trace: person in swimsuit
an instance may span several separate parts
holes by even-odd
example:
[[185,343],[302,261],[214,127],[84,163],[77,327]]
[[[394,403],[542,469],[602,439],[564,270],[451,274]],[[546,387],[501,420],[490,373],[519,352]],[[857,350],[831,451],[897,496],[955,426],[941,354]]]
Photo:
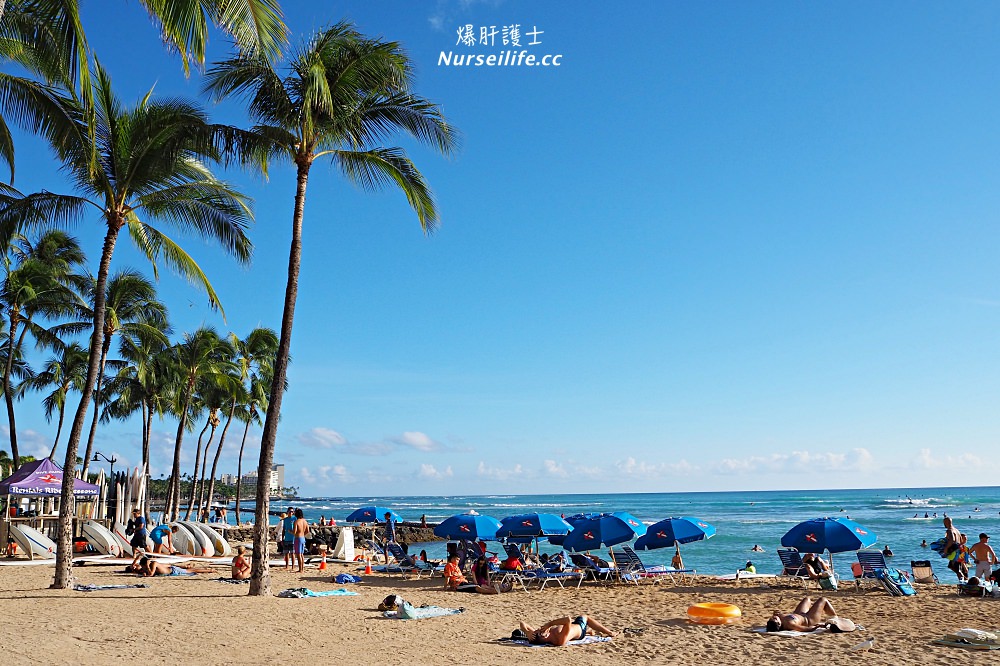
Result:
[[610,637],[614,635],[612,631],[590,616],[582,615],[574,618],[567,616],[550,621],[537,628],[531,626],[522,621],[518,623],[520,631],[524,633],[528,641],[534,644],[547,644],[555,646],[563,646],[571,641],[581,639],[587,636],[588,628],[592,633]]
[[293,551],[295,560],[298,564],[298,572],[303,572],[304,564],[304,557],[306,542],[306,538],[310,532],[308,522],[304,519],[304,515],[302,509],[296,509],[294,514],[295,518],[292,529],[293,539]]
[[139,509],[134,509],[132,513],[132,518],[129,522],[129,524],[125,534],[129,534],[129,529],[131,529],[131,536],[129,544],[133,549],[144,550],[148,549],[147,539],[148,533],[146,527],[146,521]]
[[997,555],[988,543],[989,537],[986,533],[979,534],[979,541],[968,550],[976,562],[975,576],[987,581],[992,575],[992,567],[998,563]]
[[[765,627],[768,632],[785,631],[810,632],[827,625],[833,632],[843,632],[854,631],[855,625],[850,619],[838,617],[834,608],[827,598],[821,597],[815,600],[807,596],[801,600],[792,613],[783,614],[779,611],[775,610],[767,621]],[[825,622],[826,617],[831,619]]]
[[824,578],[828,578],[832,575],[830,569],[826,562],[816,555],[812,553],[807,553],[802,556],[802,561],[805,571],[809,578],[814,580]]
[[443,575],[445,579],[445,584],[444,589],[452,591],[486,594],[497,594],[498,590],[495,587],[478,585],[467,580],[458,565],[459,557],[457,554],[449,556],[448,561],[444,568]]
[[233,558],[232,565],[231,577],[236,580],[244,580],[250,578],[251,566],[245,557],[246,549],[243,545],[237,548],[237,555]]
[[281,518],[281,532],[282,550],[284,557],[285,569],[289,570],[295,559],[293,552],[294,540],[294,526],[296,519],[293,506],[289,508]]
[[[158,526],[151,531],[149,535],[154,544],[153,552],[170,554],[174,552],[172,542],[172,535],[178,531],[177,525],[171,526],[164,523]],[[164,541],[166,541],[166,545],[164,548]]]
[[177,566],[155,561],[151,558],[143,556],[139,561],[139,572],[143,577],[162,576],[169,576],[192,575],[200,573],[213,573],[213,570],[208,568],[200,568],[194,563],[182,566]]

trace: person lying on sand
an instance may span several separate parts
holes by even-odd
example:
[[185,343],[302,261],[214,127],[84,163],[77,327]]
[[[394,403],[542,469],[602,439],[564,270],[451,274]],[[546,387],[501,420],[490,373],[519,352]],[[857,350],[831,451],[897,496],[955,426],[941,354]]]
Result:
[[145,577],[162,576],[192,575],[200,573],[213,573],[212,569],[199,567],[194,563],[187,563],[178,566],[156,561],[147,557],[142,557],[139,561],[139,565],[140,569],[139,573]]
[[[829,600],[823,596],[815,600],[808,596],[801,600],[792,613],[784,614],[776,610],[767,621],[765,626],[767,631],[771,632],[784,630],[789,631],[810,632],[822,627],[829,627],[831,631],[836,633],[853,631],[855,627],[854,622],[846,618],[839,618]],[[823,620],[829,616],[828,622]]]
[[[613,632],[588,615],[582,615],[574,618],[567,616],[550,621],[537,628],[532,627],[523,621],[519,622],[519,630],[523,634],[522,638],[534,644],[547,644],[557,646],[563,646],[573,640],[578,640],[587,636],[588,629],[593,633],[605,636],[614,636]],[[517,632],[512,636],[517,637]]]
[[235,580],[244,580],[250,578],[251,566],[246,557],[246,548],[240,545],[237,549],[237,554],[232,561],[232,565],[231,578]]

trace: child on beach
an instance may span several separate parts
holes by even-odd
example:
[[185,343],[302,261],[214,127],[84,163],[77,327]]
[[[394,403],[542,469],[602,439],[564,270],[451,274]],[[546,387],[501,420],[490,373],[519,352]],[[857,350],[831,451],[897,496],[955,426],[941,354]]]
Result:
[[244,580],[250,578],[251,566],[245,557],[246,549],[243,545],[237,548],[237,554],[233,559],[231,577],[236,580]]

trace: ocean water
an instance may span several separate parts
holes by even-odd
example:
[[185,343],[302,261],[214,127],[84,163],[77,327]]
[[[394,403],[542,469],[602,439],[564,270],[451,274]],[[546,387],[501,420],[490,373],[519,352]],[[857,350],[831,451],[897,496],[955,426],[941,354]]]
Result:
[[[781,569],[776,552],[782,535],[796,523],[810,518],[848,516],[878,535],[878,548],[889,545],[895,556],[889,562],[907,570],[912,559],[929,559],[943,583],[956,580],[937,553],[919,546],[923,539],[930,543],[944,535],[942,519],[947,513],[972,544],[983,531],[993,536],[1000,526],[1000,487],[947,488],[679,493],[452,496],[384,496],[304,499],[272,503],[272,509],[285,508],[287,503],[302,509],[311,522],[323,516],[342,522],[348,513],[364,505],[389,506],[407,521],[418,521],[423,514],[434,524],[452,515],[472,510],[501,519],[518,513],[541,512],[569,515],[582,512],[628,511],[648,525],[670,516],[694,516],[715,525],[718,534],[708,540],[680,546],[685,565],[706,574],[732,573],[752,560],[760,573],[775,573]],[[639,552],[646,564],[669,563],[673,548]],[[852,553],[834,555],[834,564],[840,576],[850,578],[850,563],[857,560]],[[429,544],[411,544],[411,553],[425,548],[431,557],[442,557],[446,548],[441,542]],[[542,551],[556,552],[558,548],[543,543]],[[751,552],[755,543],[767,552]]]

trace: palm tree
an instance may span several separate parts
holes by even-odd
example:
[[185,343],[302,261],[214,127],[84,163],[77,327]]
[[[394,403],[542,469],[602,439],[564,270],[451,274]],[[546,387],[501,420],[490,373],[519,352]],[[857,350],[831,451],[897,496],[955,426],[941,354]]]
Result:
[[[198,392],[197,401],[208,410],[208,417],[206,421],[206,428],[211,427],[211,432],[208,440],[203,450],[201,436],[198,441],[195,458],[195,465],[192,477],[192,485],[187,509],[185,513],[185,520],[189,520],[191,512],[195,509],[195,501],[199,491],[203,484],[204,469],[207,465],[207,457],[217,429],[221,422],[219,412],[238,383],[232,376],[227,376],[226,372],[235,369],[231,367],[222,369],[221,373],[212,377],[211,380],[202,381]],[[196,514],[196,520],[200,519],[201,506],[199,501]],[[201,457],[204,450],[204,458]]]
[[39,319],[53,320],[65,316],[79,315],[87,308],[76,290],[85,283],[86,277],[76,272],[87,260],[76,239],[56,229],[43,234],[34,244],[22,235],[14,235],[3,260],[4,277],[0,287],[0,311],[7,318],[8,333],[3,376],[3,390],[7,411],[12,453],[16,467],[20,464],[13,402],[14,394],[10,382],[14,363],[20,355],[25,336],[29,331],[42,346],[60,347],[62,343],[58,336],[60,332],[77,332],[82,327],[79,321],[47,329],[39,323]]
[[[79,11],[79,0],[0,0],[0,60],[17,62],[41,80],[68,90],[78,88],[80,97],[89,116],[93,109],[88,56],[89,50]],[[199,68],[204,66],[210,22],[232,37],[241,55],[274,60],[287,42],[288,31],[282,20],[279,0],[139,0],[160,30],[162,38],[170,49],[180,54],[185,73],[189,73],[192,64]],[[0,96],[12,95],[34,107],[43,116],[47,105],[39,96],[38,84],[32,79],[0,73]],[[14,145],[4,119],[0,116],[0,160],[8,164],[13,180],[14,160]]]
[[160,336],[165,345],[168,341],[163,330],[166,326],[167,318],[166,307],[156,299],[156,289],[153,283],[135,270],[123,270],[108,279],[105,316],[98,378],[94,393],[94,411],[85,452],[81,478],[86,478],[90,459],[92,455],[101,402],[107,357],[115,334],[138,335],[140,330],[148,336]]
[[220,338],[216,331],[209,327],[203,327],[190,334],[185,334],[185,341],[174,348],[174,358],[181,375],[181,384],[177,395],[175,411],[179,418],[174,450],[171,477],[173,490],[168,490],[167,514],[175,518],[179,514],[181,490],[180,483],[180,458],[183,434],[192,416],[190,412],[195,402],[195,395],[199,385],[223,381],[226,372],[231,364],[232,350],[225,339]]
[[237,480],[236,519],[238,524],[240,503],[239,493],[242,473],[242,457],[249,427],[252,422],[261,423],[257,407],[263,399],[266,405],[266,395],[273,369],[274,356],[278,345],[278,335],[270,328],[258,327],[250,332],[246,338],[241,340],[234,334],[230,333],[230,342],[235,352],[235,361],[239,370],[240,390],[233,393],[229,414],[214,457],[208,494],[208,502],[211,503],[214,492],[217,468],[228,428],[234,416],[246,424],[239,455]]
[[50,422],[54,413],[58,412],[58,424],[49,459],[54,461],[56,452],[64,421],[66,400],[71,389],[80,392],[85,381],[87,362],[87,352],[79,343],[74,342],[63,347],[59,356],[51,357],[37,374],[25,382],[25,387],[40,390],[50,387],[55,387],[43,400],[45,419]]
[[[218,242],[241,262],[249,261],[251,245],[244,232],[252,218],[247,197],[214,176],[204,162],[221,160],[222,152],[215,143],[233,135],[231,129],[210,125],[200,107],[178,100],[151,102],[149,93],[133,108],[125,108],[114,94],[110,76],[98,65],[94,71],[95,143],[80,103],[60,93],[51,93],[65,112],[61,118],[53,118],[46,133],[65,171],[70,175],[80,195],[74,196],[42,192],[14,200],[0,214],[0,226],[6,227],[8,234],[20,227],[74,223],[82,219],[85,211],[95,208],[106,231],[94,292],[93,321],[87,380],[70,432],[65,469],[72,470],[99,369],[106,310],[107,284],[111,261],[121,228],[128,228],[130,237],[151,262],[161,258],[207,291],[210,304],[218,306],[218,300],[204,273],[186,252],[151,223],[159,220]],[[73,503],[73,474],[63,475],[55,587],[64,588],[69,584]],[[97,154],[97,169],[90,157]]]
[[426,233],[433,229],[439,217],[428,184],[401,148],[383,148],[380,143],[395,132],[403,132],[447,155],[457,147],[457,136],[436,105],[411,93],[412,65],[398,43],[365,38],[348,23],[340,23],[314,36],[290,61],[284,77],[262,58],[240,57],[214,65],[206,74],[206,88],[218,100],[234,94],[248,99],[248,109],[259,133],[272,139],[276,156],[296,165],[297,178],[287,282],[278,350],[274,366],[274,379],[264,425],[259,463],[251,595],[271,594],[266,552],[270,473],[289,357],[301,257],[305,194],[311,166],[316,159],[328,156],[348,179],[368,190],[393,184],[402,189]]

